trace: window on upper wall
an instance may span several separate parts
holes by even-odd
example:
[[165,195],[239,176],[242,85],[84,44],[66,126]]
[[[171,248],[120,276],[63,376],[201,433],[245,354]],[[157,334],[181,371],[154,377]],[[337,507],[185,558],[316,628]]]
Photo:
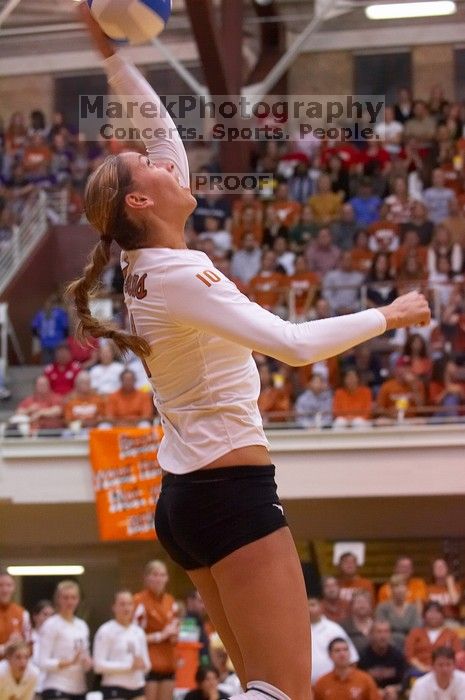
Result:
[[398,92],[402,87],[411,90],[412,84],[411,55],[409,51],[378,54],[354,54],[354,93],[362,95],[386,95],[386,104],[395,104]]
[[465,48],[456,48],[454,51],[454,76],[455,98],[456,101],[461,103],[465,101]]

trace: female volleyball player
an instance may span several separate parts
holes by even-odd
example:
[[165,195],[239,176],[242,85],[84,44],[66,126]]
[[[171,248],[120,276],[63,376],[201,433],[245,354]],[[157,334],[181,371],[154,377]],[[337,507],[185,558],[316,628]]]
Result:
[[[310,643],[307,598],[299,559],[276,492],[274,473],[258,409],[259,379],[251,353],[253,349],[292,365],[304,365],[332,356],[392,328],[429,322],[427,301],[417,292],[401,297],[385,308],[296,325],[284,321],[250,302],[217,270],[205,253],[187,250],[183,233],[185,223],[196,204],[190,190],[186,152],[170,118],[166,116],[152,120],[157,139],[146,142],[148,157],[131,152],[107,159],[89,179],[85,197],[86,214],[101,236],[82,278],[71,286],[83,334],[111,337],[121,349],[132,349],[145,357],[164,431],[158,459],[166,473],[156,513],[157,536],[172,558],[185,569],[200,592],[246,690],[234,700],[310,700]],[[125,298],[133,332],[131,336],[108,328],[89,315],[89,295],[109,257],[113,239],[121,246],[125,283]],[[83,14],[105,61],[110,86],[122,97],[140,96],[157,105],[160,100],[136,69],[126,63],[112,48],[83,6]]]

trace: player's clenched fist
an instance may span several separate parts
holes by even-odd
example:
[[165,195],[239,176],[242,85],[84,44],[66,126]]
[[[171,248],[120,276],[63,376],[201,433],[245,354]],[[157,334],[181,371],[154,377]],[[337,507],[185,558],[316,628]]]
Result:
[[412,291],[399,297],[389,305],[379,309],[385,316],[387,323],[387,330],[409,326],[428,325],[431,319],[431,312],[427,301],[423,294],[416,291]]

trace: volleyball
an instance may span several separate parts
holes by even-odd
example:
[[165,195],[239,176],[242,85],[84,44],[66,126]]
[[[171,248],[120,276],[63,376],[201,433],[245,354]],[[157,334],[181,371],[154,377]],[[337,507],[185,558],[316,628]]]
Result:
[[107,36],[114,40],[127,41],[131,44],[136,45],[150,42],[154,38],[162,32],[171,14],[172,0],[87,0],[91,12]]

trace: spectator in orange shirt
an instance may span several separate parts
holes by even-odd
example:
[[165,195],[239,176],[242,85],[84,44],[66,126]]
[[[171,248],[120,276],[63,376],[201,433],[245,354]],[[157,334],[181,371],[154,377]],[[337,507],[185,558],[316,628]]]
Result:
[[267,251],[263,254],[261,268],[258,274],[251,279],[249,287],[250,294],[250,298],[262,307],[279,315],[283,315],[283,308],[286,285],[286,277],[281,273],[276,271],[276,254],[272,251]]
[[238,216],[238,221],[233,220],[232,229],[232,237],[235,248],[238,248],[243,238],[246,233],[252,233],[256,241],[260,244],[262,241],[263,235],[262,212],[260,211],[260,216],[254,206],[244,206],[241,212]]
[[435,601],[441,605],[446,620],[459,620],[460,616],[459,604],[462,594],[462,588],[455,578],[450,572],[447,562],[442,558],[438,558],[433,562],[432,569],[433,581],[427,587],[427,591],[428,601]]
[[343,386],[335,390],[333,401],[333,405],[334,427],[360,427],[366,425],[370,419],[372,410],[372,396],[371,391],[368,387],[360,385],[360,378],[358,372],[354,369],[348,369],[343,376]]
[[420,236],[418,232],[415,228],[406,228],[403,238],[403,241],[397,250],[393,251],[391,255],[391,261],[394,271],[401,269],[407,257],[412,254],[416,255],[423,266],[426,268],[428,257],[428,250],[426,246],[420,246]]
[[277,186],[275,193],[274,201],[269,206],[270,209],[276,213],[280,223],[288,228],[295,226],[298,222],[301,211],[301,204],[289,198],[289,187],[287,182],[280,182]]
[[15,590],[15,582],[12,576],[8,573],[6,569],[0,569],[0,659],[4,657],[5,651],[8,645],[21,640],[30,641],[31,635],[31,626],[29,613],[24,608],[13,601]]
[[350,656],[348,644],[344,639],[337,637],[328,644],[328,652],[334,665],[334,670],[320,678],[314,686],[314,700],[355,700],[379,700],[379,694],[376,684],[369,674],[353,667],[350,662]]
[[372,582],[368,579],[358,575],[358,564],[355,556],[352,552],[348,551],[342,554],[339,558],[338,565],[339,572],[338,581],[340,588],[340,597],[349,603],[351,602],[353,595],[356,590],[364,590],[368,592],[374,601],[374,587]]
[[417,412],[418,408],[425,406],[425,389],[423,384],[415,375],[412,370],[410,359],[402,356],[397,360],[394,372],[394,376],[382,383],[377,398],[377,409],[379,414],[384,417],[393,419],[405,416],[415,416]]
[[413,333],[408,335],[404,348],[402,352],[402,356],[409,359],[412,372],[415,376],[424,381],[430,379],[432,370],[432,361],[428,354],[428,348],[425,340],[423,336],[417,333]]
[[284,387],[282,379],[278,380],[278,377],[273,378],[267,363],[260,366],[259,372],[261,385],[260,394],[258,400],[258,406],[263,419],[265,423],[280,422],[289,420],[289,414],[291,407],[289,393]]
[[456,653],[461,650],[461,642],[456,632],[452,629],[445,627],[444,623],[445,619],[441,605],[434,601],[428,601],[425,606],[423,616],[423,627],[415,628],[411,630],[406,639],[405,644],[405,654],[407,659],[411,666],[422,674],[426,673],[432,670],[432,655],[434,650],[440,647],[449,647]]
[[309,317],[310,310],[317,294],[320,281],[320,277],[316,273],[309,270],[304,255],[298,255],[295,261],[295,269],[294,274],[290,275],[287,279],[289,318],[292,322],[307,321]]
[[[427,589],[426,582],[422,578],[414,576],[414,569],[412,559],[406,556],[401,556],[396,561],[394,567],[393,574],[403,576],[406,582],[407,588],[406,602],[415,602],[418,606],[421,613],[423,602],[427,600]],[[392,599],[390,583],[385,583],[380,588],[378,594],[378,602],[383,602]]]
[[322,587],[323,596],[321,602],[323,613],[328,619],[338,623],[347,618],[349,607],[348,601],[344,600],[340,597],[340,586],[335,576],[328,576],[323,578]]
[[88,371],[81,371],[77,376],[75,382],[75,390],[70,396],[65,405],[64,412],[65,420],[68,425],[76,422],[79,423],[79,427],[87,428],[94,427],[100,423],[105,417],[105,403],[103,397],[95,393],[92,389],[90,377]]
[[340,193],[333,193],[332,188],[331,180],[328,174],[321,174],[317,183],[317,193],[313,195],[309,198],[308,203],[311,208],[317,223],[328,224],[340,217],[342,206],[343,198]]
[[364,229],[357,232],[354,238],[354,245],[351,249],[351,253],[353,269],[366,274],[370,270],[374,256],[374,254],[369,247],[369,238],[367,233]]
[[151,424],[153,416],[153,405],[151,395],[135,388],[136,378],[133,370],[125,369],[120,375],[121,385],[120,390],[109,395],[107,399],[106,410],[106,418],[110,420],[115,425],[136,425],[140,427],[145,427]]

